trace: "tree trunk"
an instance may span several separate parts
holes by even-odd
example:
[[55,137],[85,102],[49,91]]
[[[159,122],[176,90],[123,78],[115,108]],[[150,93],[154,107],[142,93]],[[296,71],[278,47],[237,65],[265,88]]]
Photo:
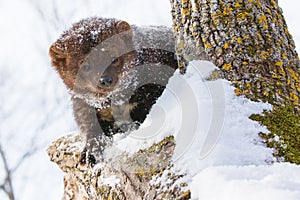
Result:
[[[196,59],[205,59],[210,61],[221,69],[221,76],[232,82],[237,87],[235,91],[237,95],[244,95],[252,100],[259,101],[268,102],[273,105],[273,112],[265,112],[263,116],[256,115],[252,117],[268,127],[271,132],[269,135],[261,134],[265,139],[268,145],[272,147],[277,147],[277,151],[276,156],[283,157],[288,161],[300,164],[300,131],[299,127],[300,119],[299,110],[300,78],[299,74],[300,64],[299,60],[292,37],[288,31],[281,9],[276,0],[170,0],[172,8],[173,27],[175,32],[177,52],[181,72],[184,73],[189,61]],[[268,143],[268,139],[275,137],[277,134],[290,151],[281,148],[281,144]],[[274,126],[280,122],[280,127]]]

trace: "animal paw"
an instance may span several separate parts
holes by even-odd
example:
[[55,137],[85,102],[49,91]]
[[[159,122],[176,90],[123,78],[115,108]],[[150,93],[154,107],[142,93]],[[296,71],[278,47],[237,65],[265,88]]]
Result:
[[90,153],[88,152],[87,148],[84,148],[84,149],[81,153],[80,157],[79,162],[81,165],[85,165],[87,164],[92,167],[96,164],[96,160],[95,156],[94,156]]

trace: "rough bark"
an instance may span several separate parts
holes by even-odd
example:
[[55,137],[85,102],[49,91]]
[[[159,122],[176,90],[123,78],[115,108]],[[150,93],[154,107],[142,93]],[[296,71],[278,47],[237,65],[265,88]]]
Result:
[[238,94],[244,94],[253,99],[260,99],[279,104],[287,101],[299,108],[299,100],[300,84],[299,69],[300,65],[298,56],[295,50],[295,45],[288,31],[282,12],[275,0],[181,0],[171,0],[172,8],[172,13],[177,41],[177,53],[181,59],[181,67],[183,72],[187,61],[204,56],[210,61],[223,70],[225,77],[235,83]]
[[[272,134],[262,134],[266,140],[267,144],[271,147],[277,146],[276,156],[283,157],[288,161],[300,164],[300,132],[299,127],[300,119],[299,110],[300,78],[299,74],[300,64],[293,39],[289,32],[280,7],[275,0],[170,0],[172,7],[173,28],[175,32],[176,40],[177,54],[179,58],[179,64],[182,73],[184,73],[188,62],[194,59],[206,59],[213,63],[222,70],[218,75],[230,80],[236,87],[235,91],[237,95],[244,95],[253,100],[267,102],[273,105],[273,112],[266,112],[264,116],[252,116],[270,129]],[[277,135],[280,136],[281,144],[274,144],[270,145],[269,140]],[[290,145],[293,155],[289,155],[288,149],[281,149],[282,144]],[[279,122],[281,123],[280,128],[274,127]],[[286,119],[285,116],[291,116]]]
[[[165,171],[172,167],[170,161],[175,145],[173,137],[169,137],[147,149],[141,150],[132,156],[125,154],[115,157],[93,167],[77,164],[84,144],[79,134],[69,134],[55,141],[48,147],[47,152],[53,162],[57,163],[61,170],[65,173],[64,180],[64,194],[63,199],[68,200],[83,200],[110,199],[123,200],[127,199],[131,200],[148,199],[189,199],[190,195],[189,190],[184,191],[180,190],[179,186],[165,190],[163,182],[151,184],[150,181],[161,177]],[[167,177],[170,187],[184,175],[178,175],[168,172]],[[118,181],[115,185],[107,184],[104,179],[111,177]],[[186,185],[183,181],[180,185]]]

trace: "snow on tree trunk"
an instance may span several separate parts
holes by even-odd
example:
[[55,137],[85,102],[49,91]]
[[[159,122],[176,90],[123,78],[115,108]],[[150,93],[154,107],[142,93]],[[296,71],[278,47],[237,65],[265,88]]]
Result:
[[[48,147],[47,152],[50,157],[51,161],[55,162],[65,174],[64,179],[64,200],[86,200],[107,199],[120,200],[131,199],[138,200],[147,199],[151,200],[158,199],[190,199],[190,194],[189,190],[183,191],[175,187],[167,190],[163,190],[165,183],[161,182],[158,184],[150,183],[154,175],[161,177],[164,171],[172,167],[170,161],[175,145],[173,137],[169,137],[147,149],[141,150],[130,157],[124,154],[94,166],[93,168],[87,165],[80,165],[78,161],[84,144],[79,134],[69,134],[55,141]],[[170,185],[184,176],[182,175],[177,175],[170,172],[164,180],[168,180]],[[181,185],[185,185],[184,181]]]
[[[276,0],[170,0],[172,8],[173,27],[175,32],[177,53],[179,60],[179,66],[183,74],[189,61],[196,59],[204,59],[212,62],[221,69],[221,74],[218,75],[230,80],[236,87],[235,91],[237,95],[244,95],[253,100],[258,101],[269,102],[274,106],[271,112],[266,111],[264,116],[253,115],[252,118],[259,121],[271,131],[271,134],[261,134],[266,140],[268,146],[276,148],[275,156],[284,158],[288,161],[300,164],[300,131],[299,127],[300,119],[299,111],[300,79],[299,73],[300,65],[299,58],[296,51],[294,42],[289,32],[280,7]],[[275,136],[279,136],[281,142],[277,143],[272,140]],[[287,145],[287,149],[281,147]],[[278,122],[280,126],[275,126]]]

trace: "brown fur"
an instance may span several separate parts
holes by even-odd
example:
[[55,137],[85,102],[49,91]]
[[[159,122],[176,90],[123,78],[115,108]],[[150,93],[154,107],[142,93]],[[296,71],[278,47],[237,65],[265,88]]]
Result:
[[[104,41],[112,36],[123,32],[130,31],[130,27],[128,23],[123,21],[111,19],[99,18],[89,18],[91,19],[82,20],[74,25],[68,30],[64,32],[61,36],[55,43],[51,45],[49,52],[52,61],[52,65],[54,66],[66,85],[72,91],[75,83],[79,69],[86,56],[90,53],[92,49]],[[129,41],[127,45],[129,46],[132,45],[132,39],[130,34],[126,34],[128,38],[123,39]],[[97,33],[96,35],[91,33]]]
[[[125,72],[129,71],[132,67],[147,63],[159,63],[171,65],[175,69],[177,64],[173,53],[161,53],[162,50],[146,49],[138,52],[134,50],[131,27],[128,23],[123,21],[114,19],[90,18],[81,21],[75,24],[60,37],[50,48],[50,55],[53,65],[66,85],[73,95],[73,107],[75,119],[80,129],[86,140],[86,148],[82,155],[82,162],[86,162],[86,152],[91,163],[95,163],[95,158],[90,156],[90,154],[96,155],[101,153],[108,141],[107,139],[111,134],[122,131],[120,127],[123,123],[128,121],[128,115],[134,121],[141,123],[143,122],[156,100],[161,94],[164,88],[163,86],[157,86],[153,84],[149,84],[137,89],[131,97],[128,102],[122,105],[113,105],[110,101],[109,96],[111,92],[115,90],[117,82],[123,77]],[[107,77],[112,78],[108,85],[102,84],[101,79]],[[118,37],[113,37],[118,34]]]

